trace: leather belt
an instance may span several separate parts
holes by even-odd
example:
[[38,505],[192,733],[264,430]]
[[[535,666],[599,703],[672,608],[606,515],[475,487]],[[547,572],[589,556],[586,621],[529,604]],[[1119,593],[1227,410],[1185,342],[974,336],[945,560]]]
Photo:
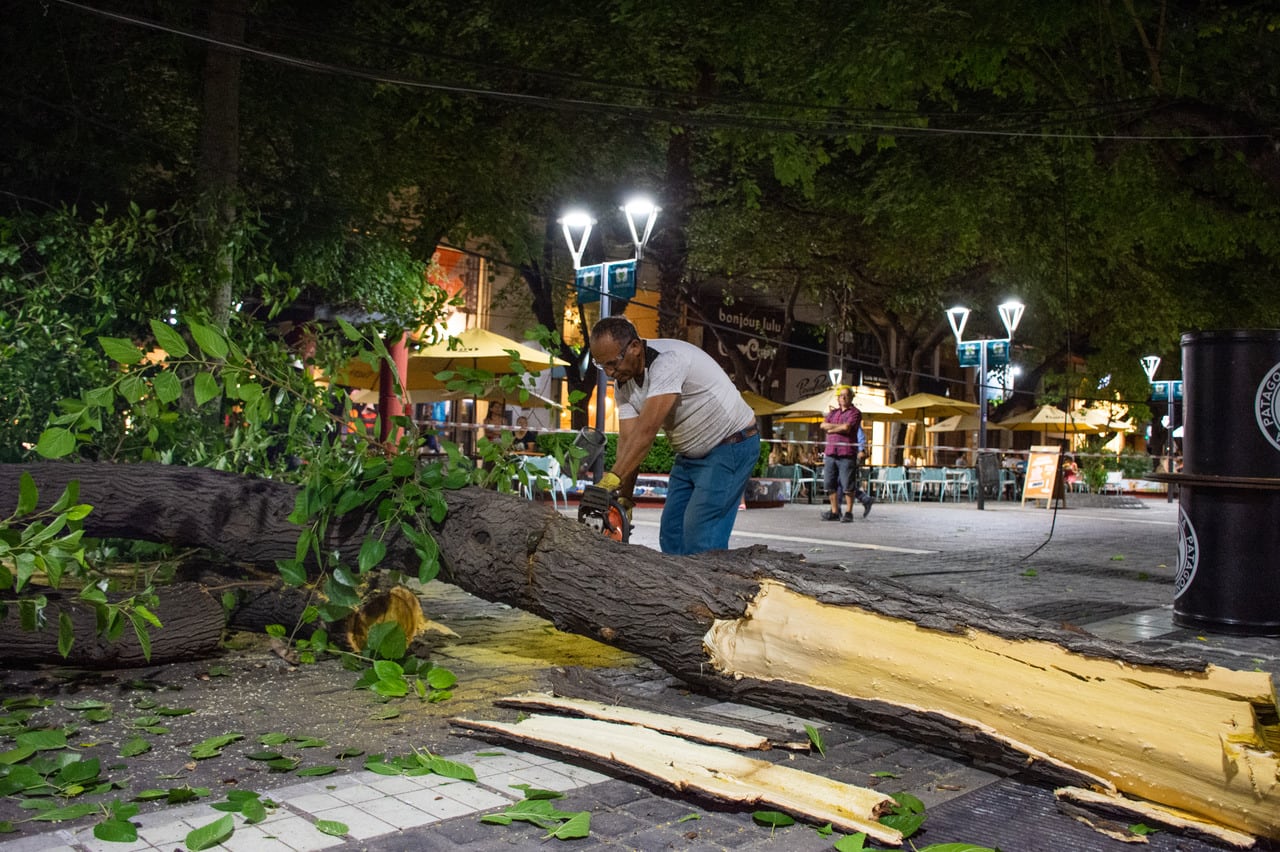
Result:
[[720,442],[720,445],[732,445],[759,434],[758,426],[751,426],[730,434]]

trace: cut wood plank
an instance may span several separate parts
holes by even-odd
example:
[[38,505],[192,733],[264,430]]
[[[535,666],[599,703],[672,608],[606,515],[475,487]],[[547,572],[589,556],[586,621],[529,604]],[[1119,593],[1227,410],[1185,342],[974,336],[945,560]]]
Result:
[[[633,725],[673,735],[688,740],[740,750],[768,750],[776,746],[769,738],[744,729],[720,725],[617,705],[608,705],[597,701],[552,695],[547,693],[530,693],[524,695],[508,697],[495,702],[500,706],[558,711],[567,714],[623,724]],[[808,743],[801,744],[786,743],[781,747],[797,747],[807,750]]]
[[668,784],[677,791],[693,790],[729,802],[752,807],[767,805],[798,817],[831,824],[842,831],[862,832],[882,843],[900,845],[903,839],[901,833],[877,822],[878,817],[892,811],[894,800],[883,794],[716,747],[689,742],[681,738],[640,727],[592,719],[573,719],[534,714],[514,724],[453,718],[452,724],[520,743],[547,746],[622,768],[651,780]]
[[773,581],[765,581],[743,618],[718,621],[704,639],[715,668],[732,677],[797,680],[838,695],[928,710],[989,732],[1031,755],[1073,767],[1094,777],[1093,787],[1135,796],[1252,834],[1280,835],[1280,755],[1268,748],[1275,698],[1268,674],[1208,667],[1200,673],[1178,672],[1074,654],[1054,643],[1006,638],[973,628],[949,633],[854,608],[825,605]]
[[1191,834],[1204,836],[1229,845],[1245,849],[1251,848],[1257,843],[1253,836],[1228,829],[1214,823],[1210,823],[1186,813],[1180,812],[1147,802],[1130,799],[1119,795],[1073,787],[1055,789],[1055,794],[1059,799],[1076,802],[1104,811],[1119,811],[1131,818],[1144,819]]

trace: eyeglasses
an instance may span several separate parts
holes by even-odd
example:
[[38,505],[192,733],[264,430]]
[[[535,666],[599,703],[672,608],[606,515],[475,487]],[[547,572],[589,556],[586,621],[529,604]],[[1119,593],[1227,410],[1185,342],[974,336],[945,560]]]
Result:
[[617,356],[614,358],[604,362],[599,361],[593,358],[592,361],[593,365],[599,369],[609,372],[616,370],[621,363],[631,345],[637,342],[639,339],[634,337],[625,344],[622,345]]

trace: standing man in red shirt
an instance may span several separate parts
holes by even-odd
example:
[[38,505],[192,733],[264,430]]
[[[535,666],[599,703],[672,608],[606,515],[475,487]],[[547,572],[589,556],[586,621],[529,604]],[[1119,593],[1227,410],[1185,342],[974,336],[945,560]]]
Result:
[[[862,414],[852,403],[853,392],[849,386],[842,386],[837,393],[838,407],[829,411],[820,427],[827,434],[824,452],[824,484],[830,496],[830,510],[822,515],[822,520],[852,522],[854,499],[858,500],[863,506],[863,518],[869,514],[873,501],[871,495],[859,491],[857,482],[858,462],[858,433],[861,426]],[[839,495],[842,490],[847,508],[842,517],[839,505]]]

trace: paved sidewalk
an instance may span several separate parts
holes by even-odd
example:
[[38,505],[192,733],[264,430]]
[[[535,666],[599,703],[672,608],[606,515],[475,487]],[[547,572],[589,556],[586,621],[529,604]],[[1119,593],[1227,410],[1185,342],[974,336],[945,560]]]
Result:
[[[433,777],[381,776],[359,768],[299,783],[289,777],[252,779],[278,805],[262,823],[247,826],[236,816],[236,831],[222,848],[247,852],[305,850],[547,849],[546,832],[524,823],[502,826],[479,823],[480,814],[499,811],[523,796],[513,783],[566,792],[556,808],[591,813],[591,836],[572,842],[572,849],[804,850],[830,849],[833,840],[802,824],[773,830],[752,823],[750,808],[727,807],[652,788],[552,753],[488,745],[447,728],[449,715],[508,720],[513,712],[491,706],[493,698],[580,675],[609,685],[621,701],[802,740],[806,723],[820,729],[827,756],[766,753],[801,769],[888,792],[909,791],[925,801],[929,816],[915,846],[960,841],[1012,852],[1105,852],[1131,848],[1089,828],[1058,807],[1049,788],[1001,769],[935,753],[889,734],[725,702],[690,693],[650,663],[559,632],[531,616],[434,583],[424,596],[430,616],[459,632],[460,638],[437,647],[432,659],[460,674],[457,699],[412,717],[387,740],[367,745],[403,753],[420,744],[475,768],[478,784]],[[1226,637],[1175,628],[1170,618],[1175,561],[1177,505],[1158,500],[1069,500],[1068,508],[1057,512],[998,501],[980,513],[972,504],[876,504],[868,518],[848,523],[821,522],[819,504],[742,511],[731,544],[795,551],[833,572],[886,577],[942,595],[960,595],[1120,641],[1173,649],[1231,667],[1280,672],[1280,639]],[[58,849],[138,851],[181,849],[187,832],[220,816],[208,801],[177,807],[144,807],[138,844],[95,842],[89,822],[39,833],[0,836],[1,852]],[[1222,847],[1194,838],[1160,831],[1146,847],[1161,852],[1205,852]],[[659,508],[638,509],[633,544],[656,547]],[[282,692],[280,707],[301,699],[286,694],[300,676],[267,673],[260,682]],[[314,826],[319,819],[343,823],[348,833],[340,837],[323,834]],[[335,697],[331,699],[337,729],[352,709]]]

